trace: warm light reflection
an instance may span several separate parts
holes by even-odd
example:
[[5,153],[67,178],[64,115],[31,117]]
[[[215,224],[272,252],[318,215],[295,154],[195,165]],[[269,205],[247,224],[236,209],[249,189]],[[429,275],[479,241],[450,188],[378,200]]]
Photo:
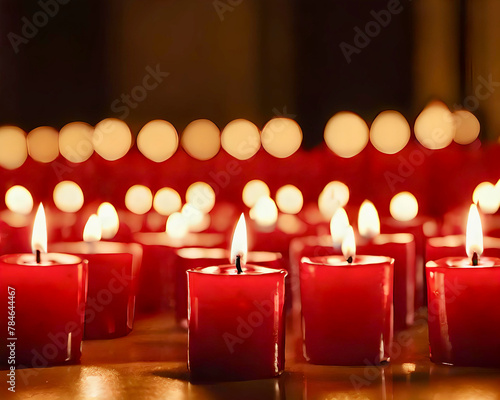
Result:
[[28,151],[31,157],[38,162],[47,163],[54,161],[59,156],[59,134],[54,128],[47,126],[41,126],[30,131],[27,137],[27,141]]
[[349,158],[355,156],[363,150],[367,144],[369,139],[369,129],[365,121],[358,115],[351,112],[343,111],[337,113],[329,119],[325,127],[324,134],[324,138],[327,145],[334,153],[343,158]]
[[182,201],[180,196],[177,191],[169,187],[165,187],[157,191],[154,197],[153,203],[153,207],[158,214],[162,215],[167,216],[171,214],[180,210],[182,206]]
[[350,225],[348,217],[346,212],[344,208],[339,207],[332,217],[330,223],[330,231],[333,243],[333,245],[337,247],[341,245],[346,234],[347,230]]
[[191,204],[199,210],[204,213],[209,213],[215,205],[215,192],[212,187],[208,184],[204,182],[195,182],[189,186],[186,192],[186,199],[187,203]]
[[37,250],[43,253],[47,253],[47,231],[46,218],[43,205],[44,204],[40,203],[35,217],[32,235],[31,247],[34,254]]
[[263,196],[268,197],[270,196],[270,191],[268,185],[264,182],[260,180],[256,179],[248,182],[245,186],[242,193],[242,199],[244,203],[247,207],[252,208],[256,203],[259,198]]
[[101,232],[101,223],[99,218],[97,214],[92,214],[89,218],[84,228],[83,235],[83,240],[86,242],[95,242],[101,240],[102,235]]
[[91,125],[83,122],[71,122],[64,126],[59,133],[59,149],[62,156],[71,162],[76,163],[80,163],[85,161],[93,154],[94,150],[92,140],[94,129]]
[[470,207],[467,223],[466,238],[466,250],[468,257],[472,260],[474,253],[476,253],[478,258],[482,255],[483,251],[483,237],[482,226],[480,217],[479,212],[476,205],[472,204]]
[[203,223],[204,217],[204,213],[190,203],[185,203],[181,210],[181,213],[185,219],[190,229],[196,227]]
[[280,211],[284,213],[291,214],[296,214],[300,212],[303,206],[303,198],[302,193],[296,186],[290,185],[285,185],[278,189],[276,196],[276,203]]
[[345,259],[351,262],[354,260],[356,253],[356,246],[354,233],[353,228],[352,226],[348,226],[343,240],[342,241],[341,249]]
[[429,149],[441,149],[449,145],[453,140],[455,136],[455,124],[453,116],[449,109],[444,103],[438,101],[434,101],[424,108],[415,121],[414,130],[417,140],[425,147]]
[[409,141],[411,132],[410,127],[405,117],[399,112],[392,110],[380,112],[374,120],[370,128],[370,140],[376,149],[385,154],[395,154],[404,148]]
[[13,126],[2,126],[0,129],[0,166],[10,170],[20,167],[25,161],[27,157],[27,144],[25,132],[20,128]]
[[105,239],[111,239],[115,236],[119,229],[119,219],[118,214],[115,208],[110,202],[105,202],[100,204],[97,211],[97,215],[100,221],[102,238]]
[[8,209],[14,213],[23,214],[28,214],[32,211],[33,207],[33,198],[30,192],[24,187],[19,185],[15,185],[8,189],[5,195],[5,203]]
[[219,129],[212,121],[205,119],[198,119],[188,124],[182,133],[181,140],[181,144],[185,151],[194,158],[200,160],[207,160],[213,158],[218,152],[220,148],[220,133]]
[[55,186],[53,193],[53,199],[56,206],[59,210],[66,212],[76,212],[80,210],[84,203],[84,197],[83,192],[79,185],[72,181],[62,181]]
[[318,200],[318,207],[321,213],[325,219],[330,220],[336,211],[340,207],[344,207],[348,203],[349,197],[349,188],[343,183],[339,181],[333,181],[328,183],[320,194]]
[[379,216],[377,210],[372,202],[366,199],[362,204],[359,210],[358,219],[358,229],[359,233],[362,237],[370,239],[374,237],[380,233],[380,223]]
[[153,196],[151,190],[145,186],[141,185],[135,185],[129,188],[125,196],[125,204],[128,210],[136,214],[141,215],[145,214],[151,209],[153,200]]
[[178,135],[174,126],[169,122],[162,120],[153,120],[144,125],[137,136],[137,147],[142,154],[149,159],[155,162],[163,162],[172,156],[176,151],[178,147]]
[[278,117],[280,118],[272,118],[263,128],[261,137],[262,145],[267,152],[277,158],[285,158],[290,156],[296,152],[300,148],[303,137],[302,131],[297,122],[291,119]]
[[254,220],[259,226],[264,227],[269,227],[273,226],[276,222],[278,218],[278,210],[275,202],[269,197],[264,196],[260,197],[254,207],[249,211],[250,218]]
[[166,232],[168,236],[179,239],[184,237],[189,231],[189,227],[186,218],[179,212],[175,212],[169,216],[166,223]]
[[238,221],[233,234],[232,244],[231,246],[230,263],[234,264],[237,256],[240,256],[241,266],[245,265],[247,261],[247,234],[245,218],[243,212]]
[[227,153],[240,160],[247,160],[256,154],[261,145],[260,133],[258,128],[250,121],[243,119],[237,119],[228,123],[224,128],[221,135],[221,142],[222,146]]
[[458,110],[453,112],[455,123],[456,130],[455,132],[454,141],[460,144],[464,145],[469,144],[473,142],[478,138],[480,131],[480,123],[474,114],[467,110],[463,109],[464,110]]
[[124,121],[114,118],[107,118],[97,124],[93,134],[93,145],[96,152],[105,160],[112,161],[116,160],[124,156],[129,150],[132,144],[132,137],[131,132],[128,126]]
[[393,218],[399,221],[409,221],[416,217],[418,213],[418,204],[417,200],[414,195],[409,192],[400,192],[394,196],[391,200],[390,205],[390,213]]
[[489,182],[481,182],[475,189],[473,193],[473,202],[478,205],[482,212],[488,214],[493,214],[497,212],[500,206],[500,194],[496,186]]

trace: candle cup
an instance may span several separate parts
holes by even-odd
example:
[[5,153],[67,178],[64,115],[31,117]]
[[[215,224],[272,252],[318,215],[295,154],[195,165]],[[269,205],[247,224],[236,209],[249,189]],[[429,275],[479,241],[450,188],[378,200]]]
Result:
[[426,266],[428,289],[428,306],[429,314],[428,319],[431,359],[434,363],[451,365],[491,367],[500,367],[500,314],[497,309],[500,301],[500,259],[494,258],[482,257],[478,266],[471,266],[468,259],[459,257],[449,257],[428,262]]
[[84,316],[87,291],[87,261],[73,255],[53,253],[42,254],[42,264],[36,264],[34,255],[30,254],[5,255],[0,257],[0,290],[5,296],[5,303],[9,310],[0,316],[0,329],[3,333],[0,337],[0,366],[13,367],[17,368],[30,367],[36,368],[57,365],[79,363],[81,355],[81,345],[84,329]]
[[88,289],[87,304],[85,312],[85,326],[84,339],[108,339],[125,336],[132,331],[135,313],[135,302],[142,255],[142,248],[137,244],[130,244],[111,242],[70,242],[51,244],[51,249],[58,251],[64,251],[88,260]]
[[188,367],[192,381],[218,381],[249,380],[275,377],[281,374],[284,368],[285,351],[284,286],[286,271],[250,265],[243,266],[243,273],[237,274],[234,264],[214,267],[198,268],[188,270]]
[[352,264],[346,263],[344,256],[325,256],[327,257],[302,258],[300,265],[300,288],[301,292],[304,353],[306,360],[314,364],[333,365],[354,365],[379,364],[389,360],[389,349],[392,341],[393,329],[393,277],[394,259],[377,256],[356,256]]
[[[426,262],[446,257],[461,256],[463,255],[466,244],[466,235],[449,235],[447,236],[428,238],[426,242]],[[484,254],[490,257],[495,257],[500,258],[500,238],[485,236],[483,239]]]
[[[177,323],[183,327],[187,328],[188,291],[187,284],[187,270],[193,268],[207,267],[215,265],[220,265],[227,261],[230,256],[230,252],[224,249],[218,248],[208,248],[186,247],[187,248],[177,249],[175,252],[177,258],[175,270],[176,279],[175,288],[175,310]],[[247,255],[247,262],[257,264],[260,266],[277,269],[282,269],[282,257],[280,253],[266,252],[249,252]],[[287,279],[285,279],[285,286],[287,283]]]

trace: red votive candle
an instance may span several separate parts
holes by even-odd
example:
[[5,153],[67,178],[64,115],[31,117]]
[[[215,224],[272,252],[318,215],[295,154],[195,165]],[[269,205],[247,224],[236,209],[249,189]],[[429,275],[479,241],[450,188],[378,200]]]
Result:
[[[186,271],[191,268],[195,267],[197,268],[223,264],[229,259],[229,251],[221,248],[208,248],[186,247],[175,251],[177,258],[175,269],[176,278],[175,287],[175,309],[177,322],[181,325],[187,327],[187,308],[188,300],[187,277]],[[282,269],[282,257],[280,253],[266,252],[248,252],[247,257],[247,262],[270,268],[278,269]]]
[[42,253],[41,262],[37,263],[34,254],[23,254],[5,255],[0,257],[0,291],[4,294],[6,310],[0,315],[0,365],[9,368],[31,367],[36,368],[64,364],[78,363],[81,356],[81,344],[84,328],[84,319],[87,279],[87,261],[72,255],[52,253]]
[[85,312],[85,330],[84,339],[109,339],[124,336],[132,331],[135,312],[135,303],[142,252],[141,245],[110,242],[70,242],[52,244],[51,249],[57,251],[64,251],[88,260],[88,289],[87,304]]
[[194,268],[187,271],[188,279],[188,367],[192,381],[212,381],[249,380],[276,377],[283,371],[285,356],[284,282],[287,272],[283,270],[246,264],[247,248],[245,220],[242,213],[235,230],[231,252],[231,261],[235,265],[226,265]]

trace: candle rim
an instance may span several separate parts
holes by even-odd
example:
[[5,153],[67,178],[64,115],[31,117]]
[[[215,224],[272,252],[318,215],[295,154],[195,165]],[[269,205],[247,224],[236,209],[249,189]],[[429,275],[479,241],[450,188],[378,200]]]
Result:
[[[280,268],[272,268],[250,264],[246,264],[243,268],[243,272],[238,275],[236,268],[234,264],[226,264],[222,265],[218,265],[201,267],[197,267],[191,268],[186,271],[187,274],[191,273],[195,273],[205,275],[228,277],[254,276],[273,275],[273,274],[287,276],[288,272],[284,269]],[[229,270],[229,274],[224,273],[220,273],[220,269]],[[248,271],[249,267],[252,268],[259,269],[256,271]],[[217,269],[219,272],[215,273],[212,269]]]
[[[107,241],[88,242],[82,241],[76,241],[74,242],[58,242],[49,244],[49,249],[55,248],[57,251],[49,253],[86,255],[101,254],[107,255],[120,254],[129,254],[135,257],[138,256],[142,256],[142,246],[137,243],[131,243]],[[68,247],[72,250],[74,245],[74,250],[69,253],[61,253],[57,250]],[[99,250],[99,247],[105,247],[104,251],[90,251],[91,246],[95,249]],[[113,249],[118,251],[112,251]]]
[[[426,268],[434,268],[457,269],[473,269],[496,268],[500,268],[500,258],[496,257],[479,257],[479,264],[476,266],[472,265],[470,259],[464,256],[452,256],[450,257],[445,257],[435,260],[428,261],[426,264]],[[467,261],[463,265],[458,262]],[[489,264],[481,264],[481,262],[485,263],[485,260]]]
[[[365,267],[373,265],[379,265],[387,263],[393,265],[395,261],[394,258],[389,257],[385,256],[365,255],[356,255],[352,263],[348,263],[343,255],[325,255],[327,256],[302,257],[300,261],[301,264],[306,264],[315,266],[334,267],[347,267],[352,268],[361,267]],[[327,261],[331,259],[339,260],[343,263],[340,264],[329,264]],[[363,264],[359,261],[364,259],[366,260]]]
[[[11,265],[30,267],[49,267],[72,266],[77,266],[88,261],[76,255],[64,253],[48,252],[50,253],[43,253],[42,258],[44,259],[40,265],[35,262],[35,254],[31,253],[21,253],[7,254],[0,256],[0,263]],[[33,263],[20,263],[19,261],[22,257],[29,259],[33,258]],[[46,262],[50,259],[50,263]]]
[[[190,246],[181,248],[175,250],[175,253],[179,256],[186,259],[193,260],[201,258],[205,259],[224,260],[228,260],[230,255],[230,250],[220,247],[214,248],[210,248],[195,246]],[[278,261],[283,259],[281,252],[261,251],[248,251],[247,256],[247,261],[249,260],[251,265],[253,263],[263,262]],[[197,257],[185,253],[190,251],[199,252]],[[212,257],[209,255],[213,252],[216,256]]]

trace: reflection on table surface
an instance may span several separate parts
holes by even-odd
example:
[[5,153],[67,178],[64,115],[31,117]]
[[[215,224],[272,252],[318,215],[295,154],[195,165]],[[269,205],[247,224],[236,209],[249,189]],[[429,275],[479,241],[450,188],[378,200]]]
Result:
[[458,399],[463,400],[500,399],[500,369],[463,368],[433,365],[428,357],[427,329],[423,320],[411,329],[395,336],[391,363],[384,366],[346,367],[322,366],[307,364],[302,355],[300,334],[297,321],[288,320],[286,370],[280,378],[266,380],[204,384],[190,384],[186,366],[187,332],[176,327],[173,313],[139,317],[131,334],[123,338],[104,341],[84,341],[81,365],[37,369],[17,370],[16,393],[7,392],[6,378],[1,380],[1,398],[48,400],[84,399],[115,400],[121,399],[146,400],[165,399],[172,400],[195,399],[320,399],[324,400],[363,399]]

